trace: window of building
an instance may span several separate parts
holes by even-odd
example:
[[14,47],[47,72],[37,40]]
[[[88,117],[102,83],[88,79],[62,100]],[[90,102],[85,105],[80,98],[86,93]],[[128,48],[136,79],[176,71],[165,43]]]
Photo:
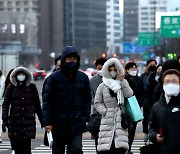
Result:
[[28,1],[24,1],[24,6],[28,6],[29,4],[29,2]]
[[8,7],[12,7],[12,2],[7,2],[7,5]]
[[120,17],[120,14],[118,13],[114,13],[114,17]]
[[120,33],[114,33],[115,38],[116,37],[120,37]]
[[119,39],[115,39],[114,42],[115,43],[120,43],[120,40]]
[[16,1],[16,6],[20,6],[20,1]]
[[27,8],[25,8],[24,11],[27,12],[30,10]]
[[148,31],[148,28],[141,28],[142,31]]
[[114,26],[115,31],[116,30],[119,30],[121,28],[118,26]]
[[16,11],[19,12],[20,10],[20,8],[17,8]]
[[141,10],[148,10],[148,7],[141,7]]
[[115,23],[119,24],[120,22],[120,20],[114,20],[114,24]]
[[119,0],[114,0],[115,5],[116,4],[119,4]]
[[0,7],[3,7],[3,2],[0,2]]
[[32,1],[33,7],[37,7],[37,1],[33,1],[33,3]]
[[118,53],[120,52],[120,47],[115,47],[115,52]]
[[114,10],[119,10],[119,6],[114,6]]
[[148,20],[148,18],[146,17],[142,17],[141,20]]
[[148,23],[142,23],[142,25],[148,25]]

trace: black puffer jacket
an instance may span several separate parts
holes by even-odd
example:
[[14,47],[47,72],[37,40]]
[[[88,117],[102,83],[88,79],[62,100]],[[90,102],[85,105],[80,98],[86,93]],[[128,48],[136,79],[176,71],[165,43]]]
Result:
[[[151,113],[150,128],[150,137],[151,141],[157,144],[158,144],[159,152],[158,154],[179,154],[180,150],[180,92],[179,95],[175,97],[172,97],[169,103],[166,102],[164,94],[161,97],[159,101],[153,105]],[[157,143],[156,137],[157,133],[159,133],[160,128],[164,128],[163,129],[164,142],[161,144]]]
[[137,76],[132,76],[127,73],[125,75],[125,79],[128,81],[129,85],[133,91],[133,93],[136,97],[139,104],[141,107],[143,104],[144,96],[145,96],[143,84],[141,78]]
[[[3,122],[7,124],[8,128],[8,134],[10,138],[35,138],[36,131],[36,127],[35,114],[36,112],[41,123],[42,121],[42,111],[41,109],[39,97],[37,89],[35,85],[31,83],[32,78],[31,74],[26,68],[22,67],[17,67],[11,74],[10,78],[12,83],[13,84],[9,84],[5,93],[4,100],[2,108],[2,118]],[[27,79],[21,86],[16,80],[16,75],[18,72],[22,72],[27,75]]]
[[70,78],[65,66],[64,62],[67,55],[73,52],[78,56],[78,68],[79,66],[79,62],[80,58],[76,49],[72,49],[66,48],[62,56],[61,62],[61,70],[53,73],[49,76],[47,80],[44,88],[43,101],[43,119],[45,126],[50,125],[54,126],[52,132],[54,137],[58,137],[70,135],[73,136],[80,135],[86,131],[86,122],[89,121],[90,115],[91,98],[90,91],[89,80],[86,74],[82,72],[78,71],[74,72],[73,77],[74,78]]

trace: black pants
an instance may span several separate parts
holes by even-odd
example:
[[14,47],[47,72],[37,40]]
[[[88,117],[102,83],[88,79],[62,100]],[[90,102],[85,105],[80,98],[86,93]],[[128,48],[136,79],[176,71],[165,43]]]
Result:
[[149,127],[147,126],[149,126],[150,116],[151,110],[151,106],[148,104],[144,104],[143,107],[143,114],[144,118],[142,123],[143,127],[143,132],[147,134],[148,134]]
[[82,135],[78,135],[80,136],[72,137],[57,138],[53,138],[53,141],[52,154],[65,154],[65,145],[67,145],[67,154],[83,154],[82,149]]
[[15,154],[31,154],[31,139],[26,139],[28,138],[24,139],[18,139],[10,138],[11,146],[14,151],[15,149]]
[[111,146],[110,150],[106,151],[100,151],[99,154],[125,154],[126,153],[126,149],[119,148],[115,148],[114,140]]
[[98,150],[97,152],[98,139],[98,133],[100,132],[95,132],[97,133],[91,134],[93,137],[93,138],[95,141],[96,153],[99,154]]
[[129,137],[128,135],[129,141],[129,150],[127,151],[131,151],[131,147],[133,142],[136,130],[137,122],[133,122],[129,125],[128,130]]

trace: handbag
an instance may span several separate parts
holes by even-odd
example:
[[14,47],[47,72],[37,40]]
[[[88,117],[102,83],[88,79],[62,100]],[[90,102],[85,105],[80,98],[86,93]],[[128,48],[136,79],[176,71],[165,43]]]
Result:
[[144,118],[142,112],[135,96],[131,96],[133,97],[128,98],[124,105],[125,105],[125,112],[130,118],[132,122],[136,122],[140,121]]
[[87,127],[88,131],[92,134],[97,134],[99,131],[99,129],[101,121],[102,116],[100,114],[96,113],[97,114],[92,114],[90,118],[90,122],[89,120]]
[[[158,148],[157,144],[150,143],[150,139],[148,137],[148,140],[145,144],[144,146],[140,147],[140,148],[139,151],[140,149],[140,154],[158,154]],[[148,141],[148,145],[147,143]]]

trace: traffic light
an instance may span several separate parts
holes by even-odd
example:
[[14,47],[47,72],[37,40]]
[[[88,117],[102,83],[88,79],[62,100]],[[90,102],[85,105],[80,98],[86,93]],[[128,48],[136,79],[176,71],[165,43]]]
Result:
[[38,62],[35,66],[37,67],[35,68],[40,68],[38,67],[40,66]]
[[116,58],[117,56],[116,52],[115,54],[114,52],[113,57]]
[[102,58],[106,58],[106,53],[102,53]]

